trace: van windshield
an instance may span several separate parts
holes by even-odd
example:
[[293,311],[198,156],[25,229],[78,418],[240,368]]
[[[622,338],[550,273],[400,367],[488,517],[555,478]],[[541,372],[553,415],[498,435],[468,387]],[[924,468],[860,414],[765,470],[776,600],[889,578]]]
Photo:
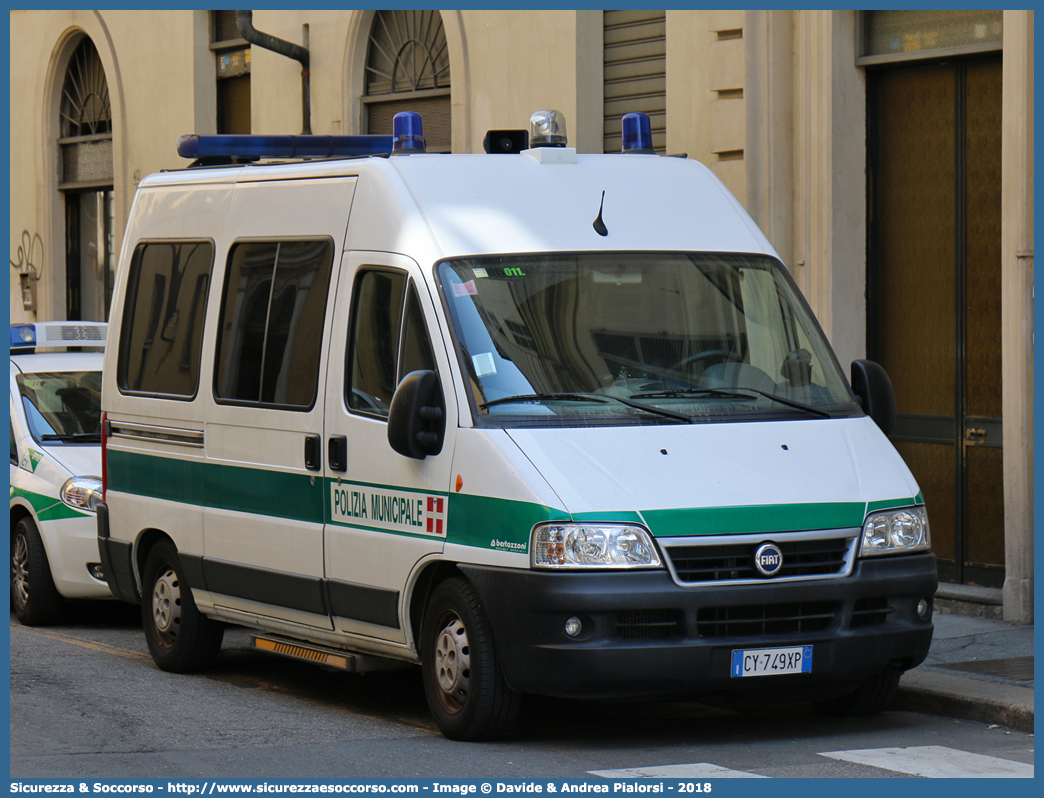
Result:
[[475,415],[485,423],[542,422],[550,424],[680,423],[778,415],[807,418],[860,412],[819,328],[779,262],[764,256],[702,253],[581,253],[503,256],[450,260],[439,263],[438,274],[451,317],[462,364],[469,376]]

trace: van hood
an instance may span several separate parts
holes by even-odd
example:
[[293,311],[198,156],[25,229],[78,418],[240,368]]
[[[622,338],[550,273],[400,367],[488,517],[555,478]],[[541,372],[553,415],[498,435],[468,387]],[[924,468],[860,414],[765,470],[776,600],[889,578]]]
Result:
[[64,446],[49,446],[43,447],[48,456],[58,465],[68,471],[70,476],[91,476],[101,478],[101,452],[100,445],[66,445]]
[[574,520],[644,522],[656,536],[783,531],[861,526],[868,506],[899,506],[921,502],[916,482],[899,455],[871,419],[829,419],[556,429],[510,429],[509,436],[546,479]]

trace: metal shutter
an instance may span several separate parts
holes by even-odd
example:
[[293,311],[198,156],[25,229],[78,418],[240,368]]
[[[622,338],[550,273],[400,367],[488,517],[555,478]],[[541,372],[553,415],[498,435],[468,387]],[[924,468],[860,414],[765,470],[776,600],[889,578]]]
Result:
[[666,146],[666,60],[665,56],[666,28],[665,11],[645,10],[603,11],[604,152],[619,152],[621,145],[621,116],[629,112],[644,112],[650,116],[655,150],[664,153]]

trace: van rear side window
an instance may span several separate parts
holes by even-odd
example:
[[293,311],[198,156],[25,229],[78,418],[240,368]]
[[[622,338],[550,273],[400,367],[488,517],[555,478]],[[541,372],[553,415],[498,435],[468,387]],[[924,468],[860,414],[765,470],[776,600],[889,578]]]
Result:
[[333,256],[333,244],[330,239],[252,242],[233,245],[231,250],[222,301],[215,380],[215,396],[220,401],[248,404],[293,410],[312,408],[317,395],[321,347]]
[[127,393],[144,393],[176,398],[191,399],[198,389],[203,326],[214,255],[213,244],[208,241],[142,242],[135,250],[130,269],[121,330],[117,379],[120,390]]

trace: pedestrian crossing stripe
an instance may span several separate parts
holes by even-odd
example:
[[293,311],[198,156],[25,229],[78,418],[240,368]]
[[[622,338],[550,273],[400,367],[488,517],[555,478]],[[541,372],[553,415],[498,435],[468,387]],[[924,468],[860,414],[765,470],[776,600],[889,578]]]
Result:
[[906,748],[887,748],[824,752],[819,755],[835,759],[928,778],[1034,778],[1034,765],[979,754],[971,753],[942,746],[915,746]]
[[[829,758],[925,778],[1034,778],[1034,765],[986,755],[971,753],[942,746],[914,746],[906,748],[885,748],[822,752],[817,755]],[[605,778],[668,778],[691,779],[737,778],[771,778],[760,774],[731,769],[710,763],[692,763],[671,765],[588,771],[590,775]]]
[[636,768],[612,770],[588,771],[591,775],[607,778],[668,778],[691,779],[726,778],[770,778],[762,775],[729,769],[708,763],[695,763],[693,764],[667,765],[642,768]]

